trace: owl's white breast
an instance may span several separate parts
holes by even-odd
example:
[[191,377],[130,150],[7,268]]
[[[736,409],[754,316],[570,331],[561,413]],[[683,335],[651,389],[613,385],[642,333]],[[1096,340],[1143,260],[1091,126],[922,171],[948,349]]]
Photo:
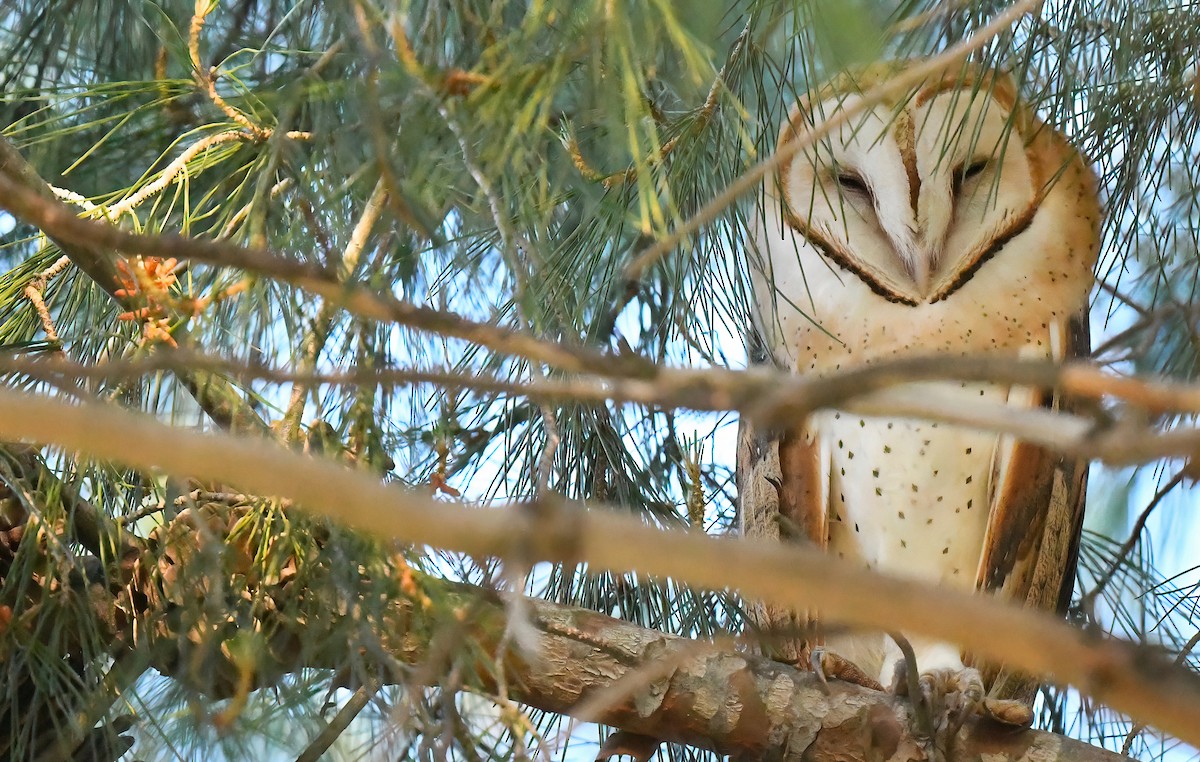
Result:
[[[809,424],[810,434],[821,438],[829,457],[829,553],[867,567],[921,581],[974,590],[989,508],[989,486],[997,440],[994,434],[927,422],[861,416],[841,411],[824,411],[813,416]],[[889,638],[879,633],[853,632],[830,638],[829,645],[886,684],[897,655]],[[928,383],[923,388],[933,399],[957,393],[1002,402],[1005,395],[999,388],[953,383]],[[942,649],[945,663],[926,664],[932,657],[925,653],[921,668],[961,666],[956,649]]]
[[[929,422],[875,418],[828,410],[815,416],[810,426],[825,442],[831,455],[829,523],[830,551],[844,558],[914,578],[969,589],[974,587],[988,512],[989,480],[997,438],[992,434]],[[958,384],[928,384],[930,395],[985,391],[983,397],[1003,401],[1003,393],[997,389],[986,390],[974,384],[969,391]]]

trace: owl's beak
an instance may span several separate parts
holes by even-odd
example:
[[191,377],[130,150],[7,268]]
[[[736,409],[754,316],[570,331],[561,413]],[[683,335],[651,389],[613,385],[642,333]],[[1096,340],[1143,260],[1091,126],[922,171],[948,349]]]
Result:
[[900,257],[906,271],[915,287],[915,293],[923,296],[928,294],[938,253],[934,248],[913,241],[913,245],[904,246],[904,251],[900,252]]
[[927,295],[931,280],[932,269],[931,265],[933,253],[927,250],[919,251],[915,260],[912,275],[919,294]]

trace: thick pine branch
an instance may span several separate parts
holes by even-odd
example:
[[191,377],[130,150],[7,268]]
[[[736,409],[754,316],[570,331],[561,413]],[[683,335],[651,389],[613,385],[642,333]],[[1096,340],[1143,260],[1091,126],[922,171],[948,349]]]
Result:
[[[745,759],[833,761],[838,760],[928,760],[928,744],[914,735],[908,702],[888,694],[833,680],[825,688],[815,675],[756,655],[664,634],[587,610],[537,601],[510,609],[494,598],[477,610],[477,630],[495,637],[512,611],[527,612],[538,637],[530,657],[515,656],[505,660],[510,696],[538,708],[571,715],[660,739],[679,742]],[[1001,762],[1036,759],[1087,762],[1110,762],[1122,756],[1066,737],[1042,731],[1021,731],[983,721],[972,721],[963,726],[952,754],[953,760]],[[494,642],[487,638],[480,643],[489,651]]]

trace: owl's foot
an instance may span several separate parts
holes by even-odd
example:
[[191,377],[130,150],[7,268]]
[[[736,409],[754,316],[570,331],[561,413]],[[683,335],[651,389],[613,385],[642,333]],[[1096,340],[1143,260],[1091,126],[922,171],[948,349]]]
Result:
[[826,685],[828,679],[837,679],[852,683],[875,690],[884,691],[883,686],[851,661],[834,652],[821,647],[816,647],[811,650],[809,668],[813,671],[820,681],[823,689],[828,692]]
[[982,679],[978,670],[970,667],[934,669],[921,673],[916,682],[917,696],[911,696],[913,682],[909,680],[907,660],[897,661],[892,691],[897,695],[908,695],[912,703],[918,730],[934,742],[939,751],[944,752],[949,749],[965,721],[975,714],[1012,726],[1027,727],[1033,722],[1032,709],[1021,701],[986,697]]

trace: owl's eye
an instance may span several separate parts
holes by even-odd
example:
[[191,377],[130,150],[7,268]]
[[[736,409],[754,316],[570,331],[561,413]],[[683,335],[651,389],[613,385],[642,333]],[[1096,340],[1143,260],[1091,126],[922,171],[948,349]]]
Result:
[[990,160],[986,159],[976,159],[970,163],[961,170],[961,176],[964,181],[969,180],[983,172],[990,164]]
[[858,175],[852,172],[841,171],[836,175],[837,182],[842,191],[861,195],[870,199],[871,192],[865,181]]
[[973,179],[978,176],[991,165],[990,159],[984,158],[980,158],[972,161],[962,166],[953,173],[953,195],[958,197],[964,183]]

